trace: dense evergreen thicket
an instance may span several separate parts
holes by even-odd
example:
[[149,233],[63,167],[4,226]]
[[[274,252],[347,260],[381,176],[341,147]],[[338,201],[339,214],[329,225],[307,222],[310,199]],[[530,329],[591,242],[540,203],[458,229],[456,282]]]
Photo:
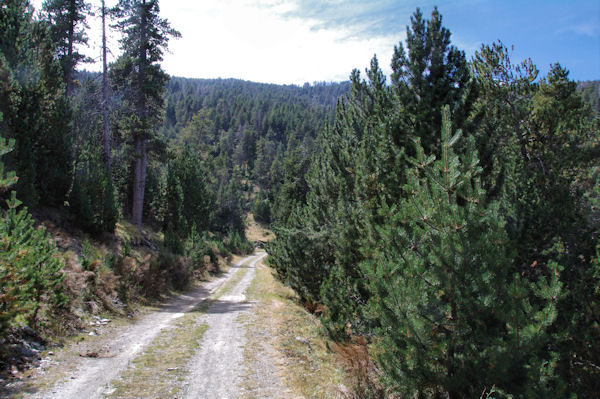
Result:
[[61,206],[66,197],[71,179],[71,158],[70,145],[71,137],[67,133],[70,127],[71,112],[64,90],[64,84],[60,64],[54,56],[57,44],[53,41],[46,21],[33,19],[33,10],[27,1],[20,0],[4,1],[0,10],[0,34],[2,38],[0,42],[0,111],[5,115],[1,126],[3,136],[16,139],[14,151],[7,156],[6,163],[9,169],[16,171],[19,178],[16,188],[24,202],[30,206],[42,203],[49,206]]
[[[2,247],[0,254],[0,336],[4,334],[15,320],[28,321],[33,325],[37,323],[38,313],[41,308],[48,308],[52,309],[65,304],[65,298],[61,284],[63,276],[60,272],[63,262],[54,244],[43,228],[36,229],[34,222],[26,207],[21,207],[22,203],[16,197],[16,192],[12,191],[10,199],[6,201],[7,208],[0,217],[0,240]],[[0,189],[4,193],[19,180],[14,172],[4,173],[4,164],[0,161]],[[14,147],[15,140],[0,139],[0,156],[10,153]]]
[[358,71],[352,72],[350,94],[338,105],[334,124],[317,137],[318,150],[309,164],[302,193],[289,198],[287,216],[275,223],[276,240],[267,248],[280,278],[293,287],[305,301],[325,304],[325,323],[337,340],[357,335],[369,337],[390,390],[412,397],[473,398],[494,387],[494,397],[593,397],[598,390],[597,343],[600,309],[598,256],[597,171],[599,121],[559,63],[542,78],[530,59],[514,66],[503,44],[483,45],[470,62],[450,42],[450,36],[436,8],[427,21],[417,9],[407,30],[406,50],[401,43],[394,51],[391,80],[386,80],[375,57],[364,81]]

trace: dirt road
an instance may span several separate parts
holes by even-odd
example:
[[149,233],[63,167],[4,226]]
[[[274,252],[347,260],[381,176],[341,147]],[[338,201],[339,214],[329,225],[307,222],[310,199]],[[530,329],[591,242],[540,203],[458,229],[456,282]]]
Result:
[[[240,383],[244,374],[243,350],[245,329],[237,318],[253,305],[246,302],[244,293],[254,275],[254,266],[267,254],[263,252],[245,258],[232,267],[227,274],[175,299],[171,304],[158,311],[149,314],[108,342],[104,343],[102,357],[80,357],[79,364],[69,380],[58,384],[46,391],[28,394],[24,398],[81,399],[104,398],[113,392],[112,382],[131,366],[132,361],[152,343],[162,330],[168,328],[179,318],[204,304],[206,310],[198,313],[198,317],[204,318],[208,328],[200,343],[200,347],[187,366],[188,377],[184,382],[174,381],[181,393],[178,397],[193,398],[236,398],[242,396]],[[239,282],[232,278],[235,274],[238,278],[243,274]]]
[[190,399],[203,398],[236,398],[241,396],[243,390],[242,381],[244,373],[243,350],[246,342],[244,329],[238,318],[250,308],[252,304],[245,302],[245,292],[253,278],[256,263],[267,254],[256,256],[248,265],[248,270],[240,282],[229,292],[214,301],[206,312],[205,321],[208,325],[208,329],[203,338],[201,346],[190,363],[189,368],[190,373],[181,397]]

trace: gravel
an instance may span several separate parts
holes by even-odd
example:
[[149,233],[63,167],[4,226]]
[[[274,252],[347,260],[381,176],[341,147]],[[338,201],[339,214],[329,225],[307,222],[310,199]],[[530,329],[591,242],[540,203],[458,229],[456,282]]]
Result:
[[[97,356],[80,356],[78,368],[67,380],[54,386],[49,391],[25,394],[24,398],[55,399],[98,399],[111,392],[110,382],[119,376],[129,366],[131,361],[145,349],[157,337],[161,330],[170,327],[175,320],[198,306],[226,281],[247,261],[252,259],[252,265],[267,254],[261,254],[245,258],[236,264],[227,274],[204,285],[187,294],[179,296],[168,305],[158,311],[149,314],[133,325],[124,330],[118,337],[109,342],[99,343],[99,349],[89,351]],[[195,357],[200,363],[194,367],[191,374],[199,379],[190,385],[191,392],[211,392],[204,389],[203,379],[209,378],[216,382],[211,385],[219,394],[185,396],[197,398],[207,397],[214,398],[223,398],[228,396],[219,396],[220,392],[231,392],[237,371],[235,362],[239,361],[236,353],[241,350],[242,341],[237,342],[240,334],[235,327],[235,320],[238,312],[248,308],[248,304],[243,303],[243,292],[252,278],[253,273],[247,273],[243,281],[234,288],[231,295],[222,297],[209,308],[207,317],[210,321],[211,340],[203,342],[202,350],[216,353],[209,363],[204,363],[209,369],[205,371],[200,369],[202,359]],[[214,336],[215,331],[223,335],[219,337]],[[223,388],[222,384],[232,384]],[[221,315],[224,321],[218,321]],[[234,395],[228,397],[233,398],[238,396]]]
[[246,372],[244,365],[243,351],[246,344],[245,327],[239,318],[251,310],[253,304],[246,301],[245,292],[254,276],[255,264],[266,256],[266,252],[254,257],[248,265],[248,270],[240,282],[229,292],[217,299],[207,310],[203,320],[209,327],[202,339],[201,346],[188,365],[189,374],[182,391],[179,397],[191,399],[205,398],[218,399],[230,399],[242,397],[244,393],[243,383]]

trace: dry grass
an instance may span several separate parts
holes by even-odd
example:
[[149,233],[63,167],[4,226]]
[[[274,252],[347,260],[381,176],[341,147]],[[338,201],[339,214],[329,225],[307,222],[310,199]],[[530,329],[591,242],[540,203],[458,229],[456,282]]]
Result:
[[246,229],[245,233],[248,240],[254,242],[267,242],[273,240],[275,237],[273,233],[265,226],[259,223],[254,220],[254,216],[250,213],[248,213],[246,223]]
[[[120,240],[129,242],[133,245],[137,245],[141,244],[145,241],[138,231],[136,226],[129,222],[125,220],[121,220],[116,224],[115,233]],[[143,232],[150,241],[155,242],[161,242],[163,238],[163,234],[149,229],[143,229]]]
[[230,291],[244,278],[248,271],[248,268],[243,267],[234,272],[234,274],[210,297],[213,301],[218,299]]
[[133,360],[131,367],[123,373],[119,379],[113,382],[114,391],[108,396],[112,398],[133,398],[137,397],[150,398],[162,398],[175,397],[179,391],[187,373],[185,367],[199,346],[199,342],[208,327],[205,323],[200,322],[198,313],[193,312],[183,316],[174,323],[173,327],[164,330],[143,353]]
[[345,393],[345,397],[349,399],[394,399],[396,397],[386,392],[385,388],[380,381],[380,372],[377,368],[369,352],[370,347],[365,339],[361,337],[354,337],[351,342],[345,343],[330,343],[329,346],[336,354],[345,372],[349,379],[351,389]]
[[[255,349],[263,347],[263,341],[274,348],[275,361],[280,379],[291,391],[288,398],[342,398],[345,391],[344,382],[344,374],[334,354],[328,349],[326,334],[317,318],[298,305],[295,293],[275,280],[272,269],[262,264],[257,266],[256,276],[248,290],[248,299],[260,302],[248,323],[248,344],[245,353],[246,362],[250,366],[265,355],[264,351]],[[247,387],[253,391],[252,381],[247,379]]]

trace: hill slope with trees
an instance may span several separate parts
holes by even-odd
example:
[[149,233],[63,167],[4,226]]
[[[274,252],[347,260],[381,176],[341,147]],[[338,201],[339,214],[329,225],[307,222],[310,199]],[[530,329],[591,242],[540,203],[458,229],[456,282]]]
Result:
[[[220,258],[252,251],[254,247],[244,236],[245,214],[255,196],[255,175],[264,193],[255,201],[265,221],[270,220],[271,200],[283,180],[281,166],[290,149],[304,147],[303,157],[309,159],[317,132],[332,119],[337,98],[348,89],[348,84],[315,84],[302,87],[269,85],[230,80],[197,80],[169,77],[159,65],[169,40],[180,35],[161,15],[157,1],[121,1],[113,8],[93,9],[87,2],[78,0],[54,0],[45,2],[38,14],[27,0],[10,0],[0,8],[0,134],[9,141],[2,145],[2,170],[12,171],[2,178],[2,233],[5,244],[0,271],[0,335],[3,341],[0,358],[10,358],[9,342],[3,338],[19,336],[18,326],[30,326],[39,332],[80,327],[87,307],[95,313],[100,308],[119,313],[135,298],[156,297],[171,288],[181,289],[209,270],[218,271]],[[77,50],[88,42],[87,19],[93,11],[100,15],[105,28],[116,27],[122,34],[119,57],[100,74],[79,71],[88,60]],[[2,370],[10,366],[2,362]]]

